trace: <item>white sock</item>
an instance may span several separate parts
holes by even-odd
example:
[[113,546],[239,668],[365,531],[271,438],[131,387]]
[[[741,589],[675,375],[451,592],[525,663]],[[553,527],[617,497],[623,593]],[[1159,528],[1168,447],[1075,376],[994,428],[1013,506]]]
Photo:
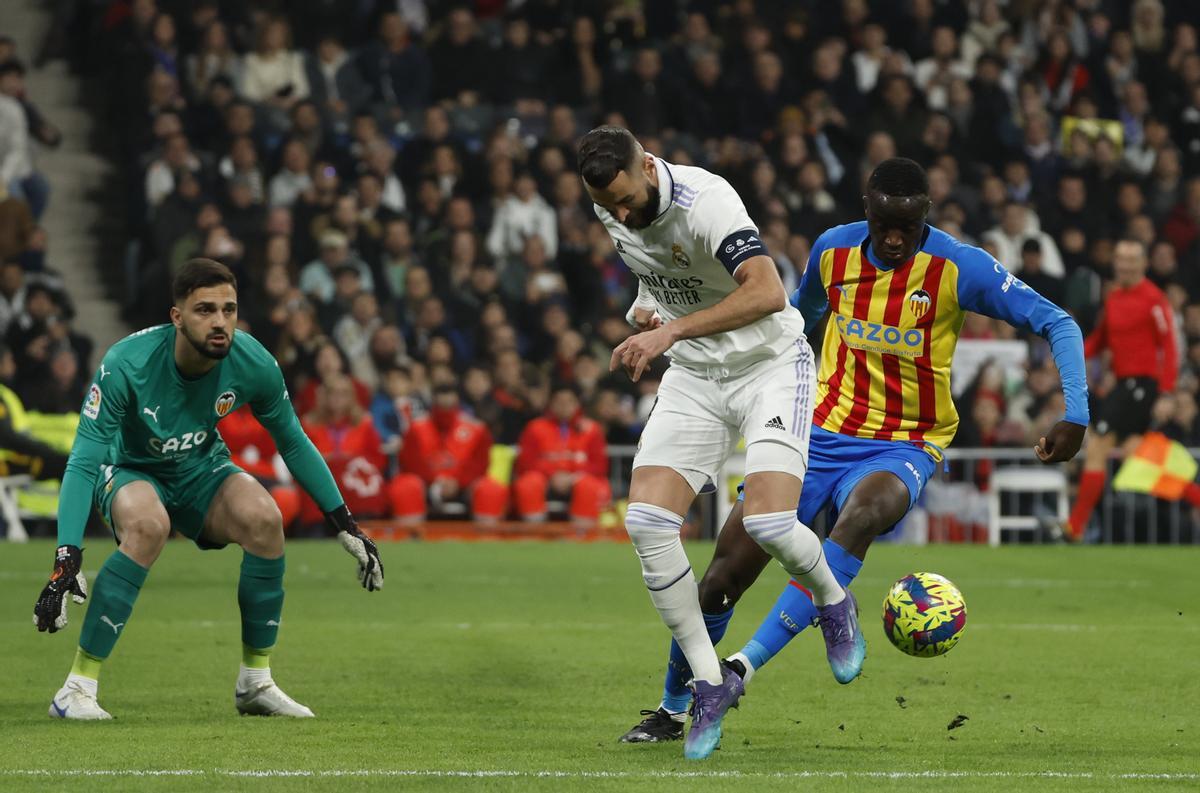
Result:
[[243,688],[250,685],[257,685],[266,682],[272,682],[271,672],[269,668],[262,669],[256,668],[250,668],[241,663],[238,678],[238,687]]
[[797,520],[793,511],[749,515],[744,517],[744,525],[747,532],[755,541],[784,567],[790,575],[810,590],[814,605],[823,606],[838,603],[845,597],[845,591],[837,581],[825,560],[820,541],[812,530]]
[[687,711],[672,711],[666,707],[665,703],[660,703],[660,709],[666,712],[672,720],[681,723],[686,721],[687,715]]
[[741,662],[745,669],[746,673],[743,679],[743,683],[748,683],[755,673],[755,668],[748,657],[740,651],[730,656],[726,660]]
[[69,674],[65,685],[73,683],[77,684],[85,691],[94,697],[97,695],[98,687],[98,681],[95,679],[75,674]]
[[628,505],[625,522],[626,528],[641,562],[644,580],[653,603],[687,659],[695,679],[718,685],[722,679],[722,673],[717,655],[708,634],[699,604],[697,583],[679,537],[683,518],[667,509],[648,504],[635,502]]

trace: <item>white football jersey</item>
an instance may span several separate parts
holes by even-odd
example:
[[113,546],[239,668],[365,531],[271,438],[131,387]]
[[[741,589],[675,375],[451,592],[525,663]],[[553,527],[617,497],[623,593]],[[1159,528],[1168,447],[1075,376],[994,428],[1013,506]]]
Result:
[[[732,275],[743,261],[768,252],[737,193],[724,178],[697,167],[670,164],[656,157],[660,195],[659,214],[648,227],[638,230],[628,228],[602,207],[594,204],[595,213],[605,225],[623,262],[639,280],[639,303],[648,308],[647,295],[653,298],[654,306],[664,323],[717,304],[740,285]],[[784,309],[733,331],[679,341],[666,352],[674,363],[704,367],[723,365],[731,369],[784,354],[805,331],[801,314],[790,305]]]

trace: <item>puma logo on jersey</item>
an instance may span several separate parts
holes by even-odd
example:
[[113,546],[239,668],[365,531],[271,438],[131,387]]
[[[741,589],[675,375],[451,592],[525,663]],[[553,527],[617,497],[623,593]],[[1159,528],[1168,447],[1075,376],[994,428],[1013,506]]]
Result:
[[152,411],[148,408],[143,408],[143,413],[152,417],[156,424],[158,423],[157,414],[160,409],[161,405],[159,405]]
[[115,635],[118,633],[120,628],[125,624],[124,622],[115,624],[106,615],[102,615],[100,619],[104,623],[110,626],[113,630]]

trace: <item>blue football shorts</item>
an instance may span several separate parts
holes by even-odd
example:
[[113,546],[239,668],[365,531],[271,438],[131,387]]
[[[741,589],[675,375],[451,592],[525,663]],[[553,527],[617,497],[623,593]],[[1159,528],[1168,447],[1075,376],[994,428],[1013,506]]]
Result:
[[[916,503],[930,477],[935,473],[937,462],[926,452],[911,442],[857,438],[832,432],[813,426],[809,447],[809,462],[797,511],[798,520],[810,527],[822,511],[829,509],[829,527],[835,523],[839,512],[855,487],[864,477],[880,471],[887,471],[898,477],[909,490],[909,510]],[[742,486],[739,484],[739,500],[743,499]],[[887,532],[896,529],[894,524]]]

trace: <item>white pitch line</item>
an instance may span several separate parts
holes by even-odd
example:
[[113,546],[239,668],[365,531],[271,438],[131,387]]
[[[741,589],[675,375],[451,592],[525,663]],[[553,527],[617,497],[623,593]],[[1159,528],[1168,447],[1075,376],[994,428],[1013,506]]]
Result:
[[804,771],[782,772],[704,771],[622,771],[486,770],[387,769],[373,770],[352,769],[315,771],[278,769],[268,770],[177,769],[169,770],[99,769],[64,770],[57,769],[0,769],[0,777],[199,777],[208,776],[234,778],[440,778],[621,779],[851,779],[926,780],[965,779],[1037,779],[1163,781],[1200,781],[1200,773],[1140,772],[1101,774],[1090,772],[1052,771],[964,771],[942,770],[916,771]]

